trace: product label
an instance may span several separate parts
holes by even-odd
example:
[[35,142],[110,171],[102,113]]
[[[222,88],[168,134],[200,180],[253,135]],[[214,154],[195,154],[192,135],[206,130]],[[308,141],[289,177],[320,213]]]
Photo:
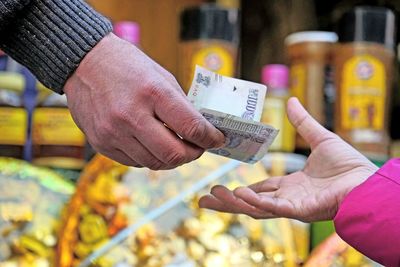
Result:
[[281,150],[283,143],[283,137],[284,125],[285,115],[286,117],[285,110],[285,104],[283,100],[275,98],[268,98],[267,96],[264,106],[261,122],[265,123],[272,126],[277,129],[281,129],[274,141],[270,147],[270,150]]
[[24,145],[25,143],[27,132],[27,111],[23,108],[14,108],[0,107],[0,144],[5,145]]
[[341,95],[342,128],[349,130],[354,129],[361,129],[382,130],[384,125],[385,100],[386,96],[385,69],[383,63],[374,57],[369,55],[358,55],[351,58],[344,64],[342,76]]
[[305,95],[306,89],[305,91],[306,81],[306,73],[305,66],[302,64],[297,64],[290,67],[290,78],[291,84],[290,86],[291,94],[299,99],[299,100],[303,105],[307,104],[305,102],[306,97]]
[[[221,47],[215,45],[207,47],[201,49],[193,55],[192,64],[192,69],[197,65],[204,67],[211,71],[216,72],[221,75],[226,76],[232,77],[234,74],[235,65],[234,67],[234,60],[232,56],[228,51]],[[194,68],[191,72],[192,73],[194,72]]]
[[64,108],[37,108],[34,112],[33,116],[32,127],[32,140],[34,144],[39,145],[57,145],[84,146],[85,142],[85,136],[76,125],[72,118],[70,113],[68,109]]

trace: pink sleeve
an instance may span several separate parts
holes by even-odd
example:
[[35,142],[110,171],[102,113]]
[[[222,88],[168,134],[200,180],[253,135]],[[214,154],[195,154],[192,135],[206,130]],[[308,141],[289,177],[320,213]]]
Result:
[[370,258],[386,266],[400,266],[400,159],[392,159],[362,184],[352,190],[345,198],[341,204],[334,221],[337,233],[348,243],[361,252]]

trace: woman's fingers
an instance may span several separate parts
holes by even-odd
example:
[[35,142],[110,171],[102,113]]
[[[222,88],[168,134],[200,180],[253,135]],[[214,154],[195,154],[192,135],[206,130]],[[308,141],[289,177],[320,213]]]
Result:
[[245,214],[254,218],[260,219],[263,218],[274,218],[273,214],[260,210],[255,207],[248,204],[242,200],[234,196],[233,192],[223,186],[218,185],[213,187],[210,195],[205,196],[200,199],[199,204],[201,208],[206,208],[224,212]]

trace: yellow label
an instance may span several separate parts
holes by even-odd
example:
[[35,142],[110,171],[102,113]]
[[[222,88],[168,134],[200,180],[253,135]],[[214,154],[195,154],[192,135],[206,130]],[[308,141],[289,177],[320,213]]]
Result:
[[27,131],[27,113],[24,108],[12,108],[0,107],[0,144],[5,145],[24,145],[25,143]]
[[271,151],[275,150],[281,150],[283,142],[283,138],[282,131],[284,131],[285,106],[284,100],[276,98],[267,97],[264,106],[263,113],[261,121],[276,128],[280,130],[280,131],[272,144],[271,143],[270,149]]
[[342,76],[341,92],[341,106],[342,118],[341,122],[344,129],[365,129],[382,130],[384,126],[385,98],[386,96],[385,71],[384,64],[374,57],[369,55],[359,55],[351,58],[344,64]]
[[290,67],[290,78],[291,84],[290,86],[291,94],[299,99],[299,100],[303,105],[307,104],[305,102],[306,97],[305,95],[306,89],[305,91],[306,81],[306,73],[305,66],[302,64],[297,64]]
[[232,77],[234,74],[234,60],[229,52],[223,48],[219,46],[214,45],[200,49],[199,51],[194,54],[192,61],[192,74],[196,65],[199,65],[208,69],[214,72],[216,72],[222,75]]
[[278,97],[267,96],[264,106],[263,111],[261,122],[268,124],[280,130],[276,138],[270,147],[270,151],[282,151],[291,152],[294,150],[295,136],[295,132],[293,127],[290,123],[287,116],[286,111],[286,106],[287,98],[283,97],[282,98]]
[[34,144],[39,145],[57,145],[84,146],[85,140],[84,134],[80,130],[76,125],[72,118],[70,113],[68,109],[64,108],[37,108],[34,112],[33,116],[32,127],[32,140]]

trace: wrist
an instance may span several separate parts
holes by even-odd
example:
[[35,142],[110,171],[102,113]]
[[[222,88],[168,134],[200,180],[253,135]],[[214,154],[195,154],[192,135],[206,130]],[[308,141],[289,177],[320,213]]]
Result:
[[65,82],[75,70],[85,55],[108,33],[112,30],[111,23],[85,3],[79,0],[54,0],[50,1],[44,0],[39,0],[35,1],[31,1],[20,11],[11,24],[6,27],[2,32],[1,47],[4,51],[21,63],[29,68],[43,84],[57,92],[62,93]]

